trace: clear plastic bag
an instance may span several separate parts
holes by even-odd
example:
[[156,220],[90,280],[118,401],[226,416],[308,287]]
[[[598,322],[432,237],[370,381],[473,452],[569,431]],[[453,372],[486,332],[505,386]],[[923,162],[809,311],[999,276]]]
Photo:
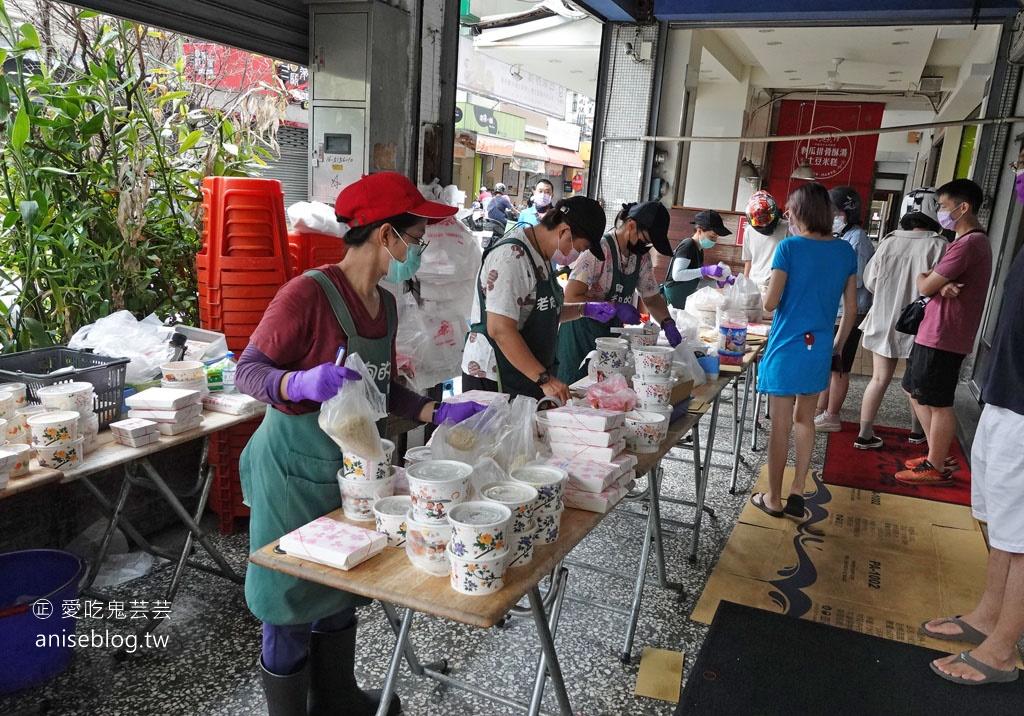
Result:
[[699,351],[703,352],[705,348],[704,344],[699,341],[685,341],[676,346],[673,360],[674,364],[682,364],[693,378],[695,387],[702,385],[706,382],[706,375],[697,358],[695,351]]
[[474,466],[481,457],[493,457],[497,454],[499,438],[505,429],[511,410],[510,404],[504,400],[495,400],[484,410],[457,424],[446,420],[436,431],[430,440],[432,459],[446,459],[459,461]]
[[637,395],[628,385],[624,376],[620,374],[611,374],[604,381],[592,384],[587,390],[587,400],[591,407],[595,408],[627,412],[634,409],[638,401]]
[[92,350],[95,354],[108,357],[129,358],[130,362],[126,370],[125,382],[129,384],[149,382],[160,375],[160,365],[170,360],[174,349],[168,342],[167,337],[161,334],[161,325],[138,321],[128,310],[122,310],[99,319],[94,323],[81,327],[69,340],[67,347],[78,350]]
[[686,301],[686,311],[697,318],[699,330],[712,329],[717,329],[717,309],[724,304],[726,299],[723,294],[711,287],[704,287],[692,294]]
[[330,235],[343,238],[348,230],[348,226],[337,221],[334,209],[329,205],[319,202],[308,202],[302,201],[287,207],[287,215],[293,229],[301,233],[317,233]]
[[384,452],[375,422],[387,415],[386,398],[378,389],[365,364],[356,352],[348,356],[345,364],[347,368],[357,371],[363,379],[346,381],[336,396],[322,403],[318,422],[321,428],[344,452],[373,460],[384,459]]
[[495,460],[500,467],[509,472],[536,459],[538,454],[535,435],[534,417],[537,411],[538,400],[520,394],[512,402],[505,431],[500,438]]
[[744,312],[748,323],[756,323],[762,320],[763,303],[760,291],[754,282],[743,274],[739,274],[734,284],[726,288],[724,292],[726,299],[723,310]]

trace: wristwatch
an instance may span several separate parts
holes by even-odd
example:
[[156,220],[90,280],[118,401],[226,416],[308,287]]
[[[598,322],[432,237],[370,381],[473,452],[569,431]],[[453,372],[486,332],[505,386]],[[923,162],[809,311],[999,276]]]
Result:
[[549,381],[551,377],[547,371],[542,371],[539,375],[536,381],[536,385],[541,386],[545,384]]

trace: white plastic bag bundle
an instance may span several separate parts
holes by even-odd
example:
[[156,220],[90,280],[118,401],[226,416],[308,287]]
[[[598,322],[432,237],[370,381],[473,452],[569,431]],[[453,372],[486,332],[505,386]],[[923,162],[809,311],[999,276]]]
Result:
[[439,317],[427,314],[424,310],[413,307],[401,313],[396,340],[396,352],[399,357],[399,372],[408,382],[412,389],[423,392],[436,385],[447,381],[460,372],[462,350],[465,340],[466,324],[459,316]]
[[479,270],[481,259],[481,252],[479,243],[465,225],[454,217],[448,217],[435,224],[428,225],[423,239],[429,243],[429,247],[422,255],[420,268],[417,273],[417,278],[424,284],[472,283]]
[[125,382],[129,384],[148,382],[160,376],[160,365],[170,360],[174,350],[161,330],[161,326],[137,321],[132,313],[126,310],[121,310],[80,328],[68,342],[68,347],[77,350],[92,350],[95,354],[108,357],[128,358],[132,361],[127,366]]
[[760,291],[754,282],[743,274],[739,274],[734,284],[727,287],[724,292],[725,299],[724,310],[746,313],[747,323],[761,322],[762,317],[763,304]]
[[362,380],[347,380],[336,396],[322,403],[318,422],[321,428],[344,452],[373,460],[384,459],[384,453],[376,422],[387,415],[386,397],[378,389],[368,369],[358,353],[348,355],[345,365],[362,376]]
[[699,330],[717,329],[717,309],[724,304],[726,299],[722,293],[710,287],[704,287],[689,296],[686,302],[686,311],[698,319]]
[[319,202],[306,202],[302,201],[288,207],[287,213],[290,224],[294,230],[303,233],[317,233],[330,235],[343,238],[348,230],[348,226],[338,222],[333,208],[326,204]]

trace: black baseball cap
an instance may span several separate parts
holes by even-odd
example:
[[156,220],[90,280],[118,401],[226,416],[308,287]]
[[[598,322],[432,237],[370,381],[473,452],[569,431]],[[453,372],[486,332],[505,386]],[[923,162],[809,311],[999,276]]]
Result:
[[605,257],[601,243],[601,239],[604,233],[607,220],[603,208],[596,200],[583,196],[573,196],[561,200],[557,203],[555,209],[561,213],[565,222],[569,225],[575,238],[583,238],[589,241],[589,251],[600,261],[604,261]]
[[730,236],[732,232],[726,228],[719,213],[712,210],[704,210],[696,214],[692,223],[703,229],[714,231],[717,236]]
[[672,256],[673,252],[667,234],[670,221],[669,213],[663,204],[657,201],[634,204],[627,212],[627,217],[634,220],[640,228],[647,232],[655,249],[660,253],[666,256]]

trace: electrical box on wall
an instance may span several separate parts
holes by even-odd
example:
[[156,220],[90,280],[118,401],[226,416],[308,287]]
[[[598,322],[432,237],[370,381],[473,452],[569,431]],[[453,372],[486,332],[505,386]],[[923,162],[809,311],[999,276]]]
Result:
[[382,171],[394,171],[409,175],[410,168],[409,55],[410,15],[399,8],[375,1],[316,4],[310,5],[311,70],[310,77],[310,200],[333,204],[340,190],[356,181],[364,174]]

